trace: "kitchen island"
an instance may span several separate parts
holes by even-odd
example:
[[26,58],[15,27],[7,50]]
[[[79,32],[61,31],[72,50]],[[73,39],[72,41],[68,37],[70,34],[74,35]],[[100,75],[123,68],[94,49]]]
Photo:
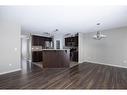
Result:
[[67,49],[43,49],[43,68],[68,68],[70,63],[69,54]]

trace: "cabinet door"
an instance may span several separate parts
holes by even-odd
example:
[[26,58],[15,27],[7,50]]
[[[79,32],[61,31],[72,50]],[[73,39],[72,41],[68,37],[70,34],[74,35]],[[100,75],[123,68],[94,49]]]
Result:
[[33,51],[32,54],[32,62],[41,62],[42,60],[42,51]]
[[65,46],[70,46],[70,45],[71,40],[70,37],[66,38],[65,39]]
[[67,46],[67,38],[65,38],[65,46]]
[[45,47],[45,41],[52,41],[52,38],[48,37],[45,37],[33,35],[32,38],[32,45],[35,46],[40,46]]
[[39,44],[39,40],[38,36],[32,36],[32,45],[34,46],[38,46]]
[[32,53],[32,62],[38,62],[38,52],[34,51]]
[[52,38],[48,38],[48,41],[52,41]]
[[75,39],[75,46],[78,46],[78,36],[76,36]]
[[38,36],[39,41],[38,39],[38,45],[41,46],[42,46],[43,41],[43,37]]
[[41,62],[43,58],[43,56],[42,53],[43,55],[42,51],[38,51],[38,62]]
[[73,53],[73,57],[72,60],[76,62],[78,62],[78,51],[74,51]]

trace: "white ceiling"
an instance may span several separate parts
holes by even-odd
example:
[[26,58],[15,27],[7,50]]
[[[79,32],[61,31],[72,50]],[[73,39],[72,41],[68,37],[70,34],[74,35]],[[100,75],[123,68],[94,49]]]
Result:
[[[42,6],[8,6],[0,7],[0,19],[4,19],[14,21],[22,25],[22,31],[29,32],[37,33],[48,32],[50,33],[55,31],[55,29],[59,29],[59,31],[57,32],[64,33],[86,32],[93,32],[99,30],[97,29],[104,30],[115,28],[123,27],[127,26],[127,6],[86,6],[88,7],[80,6],[50,6],[44,5]],[[98,22],[102,24],[98,27],[97,27],[96,23],[98,23]]]

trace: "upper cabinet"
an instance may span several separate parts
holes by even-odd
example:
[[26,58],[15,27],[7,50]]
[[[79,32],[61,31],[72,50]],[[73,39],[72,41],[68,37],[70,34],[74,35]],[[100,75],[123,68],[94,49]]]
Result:
[[38,46],[39,42],[39,40],[37,36],[32,35],[32,45],[34,46]]
[[73,36],[75,37],[69,37],[65,38],[65,46],[70,47],[77,47],[78,45],[78,36]]
[[39,36],[35,35],[32,35],[32,46],[44,46],[45,48],[45,42],[47,41],[51,42],[52,40],[52,38],[48,37]]

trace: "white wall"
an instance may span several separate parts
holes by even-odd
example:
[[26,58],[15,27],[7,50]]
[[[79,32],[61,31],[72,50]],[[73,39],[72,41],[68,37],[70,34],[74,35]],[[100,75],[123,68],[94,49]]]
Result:
[[79,63],[81,63],[85,61],[84,58],[85,54],[84,56],[85,52],[84,46],[86,45],[84,45],[85,43],[84,44],[85,38],[85,37],[83,33],[79,33],[78,42],[79,40],[78,44],[79,42],[79,48],[78,46],[79,51],[79,55],[78,53],[79,57],[78,55]]
[[80,32],[79,43],[79,61],[82,62],[92,62],[102,64],[112,65],[114,66],[127,67],[127,27],[125,28],[114,29],[110,30],[104,31],[101,33],[107,35],[107,38],[103,38],[102,40],[96,40],[92,39],[92,36],[97,33],[94,32],[85,34],[81,34]]
[[20,55],[21,57],[20,48],[20,43],[21,45],[20,36],[20,30],[21,30],[19,25],[13,23],[7,22],[0,22],[0,74],[2,74],[14,71],[20,70]]

